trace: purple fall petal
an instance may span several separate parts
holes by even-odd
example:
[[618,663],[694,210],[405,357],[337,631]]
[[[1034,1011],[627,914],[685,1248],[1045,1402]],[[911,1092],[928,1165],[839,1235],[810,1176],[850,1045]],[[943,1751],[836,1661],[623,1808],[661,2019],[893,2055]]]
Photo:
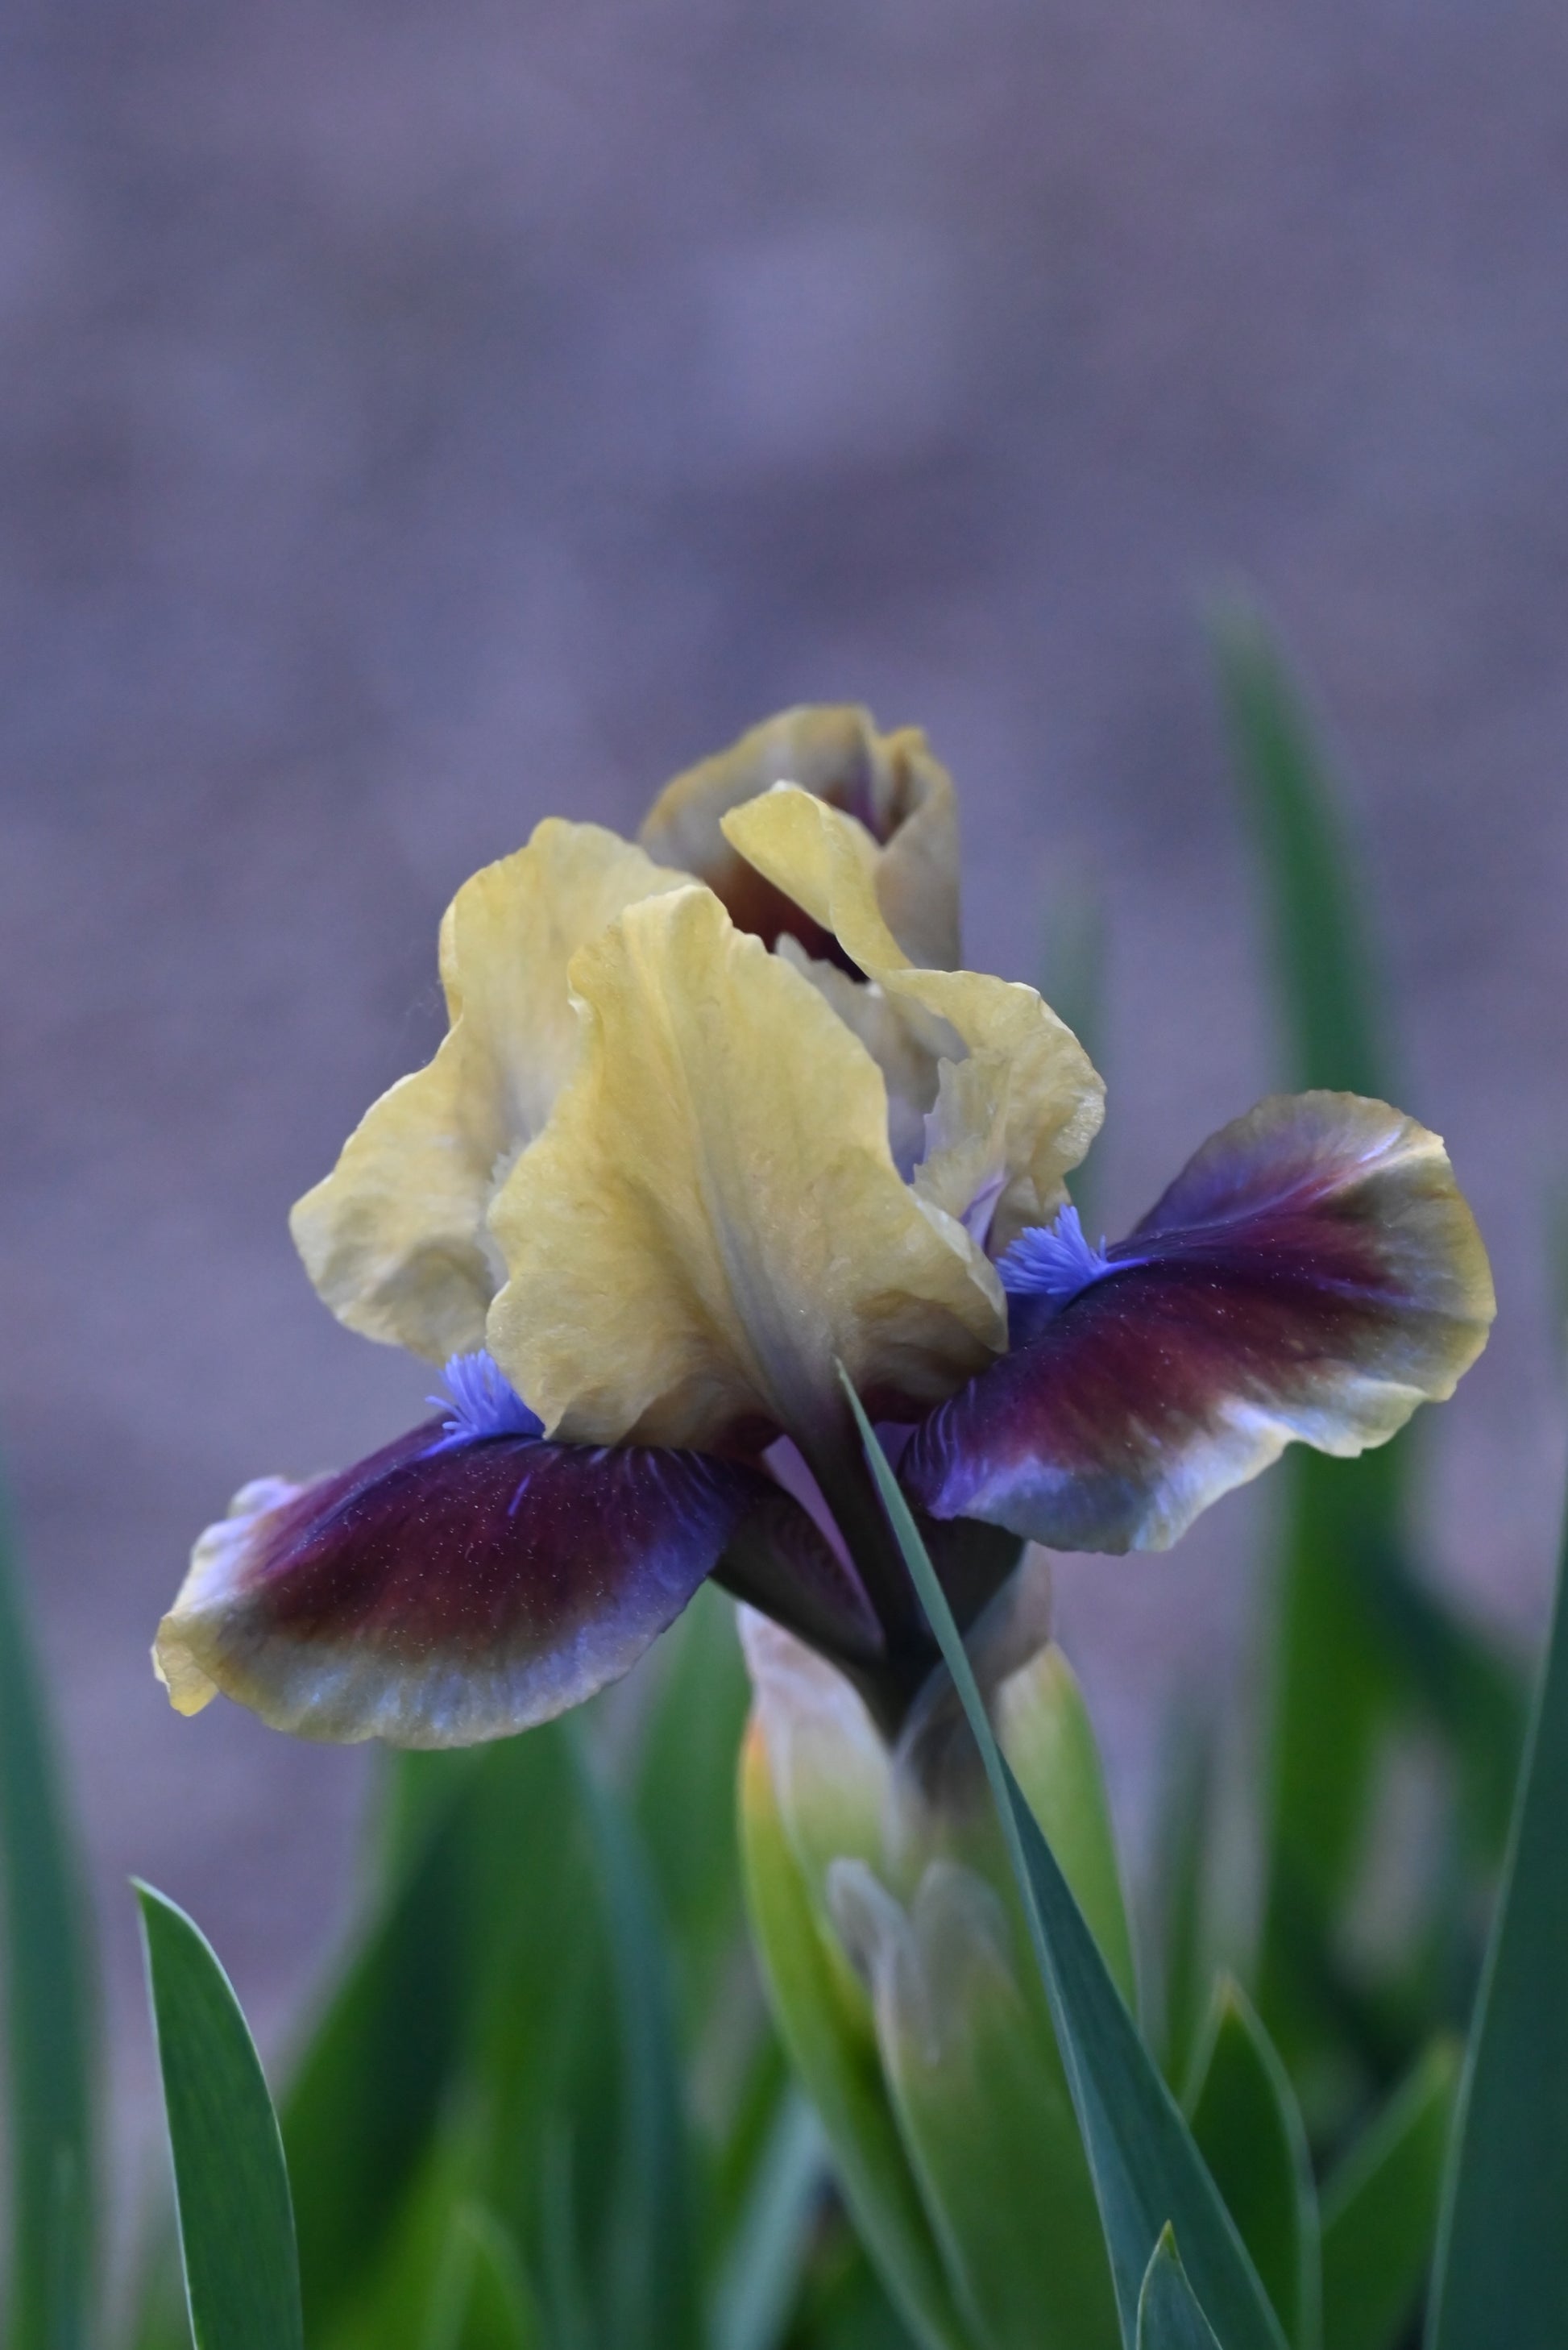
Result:
[[623,1673],[683,1608],[748,1511],[777,1490],[745,1467],[687,1452],[557,1445],[520,1435],[443,1444],[438,1425],[427,1422],[349,1470],[296,1489],[276,1482],[246,1490],[233,1516],[202,1537],[183,1591],[160,1629],[157,1655],[177,1705],[193,1711],[216,1686],[283,1731],[325,1740],[383,1739],[400,1746],[457,1746],[517,1731],[566,1711]]
[[1389,1438],[1421,1400],[1447,1396],[1484,1344],[1494,1305],[1484,1250],[1438,1139],[1386,1106],[1341,1094],[1273,1097],[1209,1140],[1128,1240],[1107,1252],[1104,1272],[1060,1303],[1044,1295],[1014,1300],[1013,1347],[918,1428],[899,1468],[909,1495],[937,1517],[978,1516],[1060,1549],[1115,1551],[1168,1546],[1213,1499],[1266,1467],[1292,1438],[1345,1455]]

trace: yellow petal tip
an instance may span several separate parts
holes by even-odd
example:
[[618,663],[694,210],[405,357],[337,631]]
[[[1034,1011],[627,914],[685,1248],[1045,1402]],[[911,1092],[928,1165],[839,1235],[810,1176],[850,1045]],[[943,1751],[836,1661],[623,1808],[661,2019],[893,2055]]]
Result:
[[167,1691],[172,1710],[187,1719],[200,1712],[219,1694],[218,1684],[197,1664],[186,1643],[176,1614],[164,1616],[151,1653],[154,1677]]

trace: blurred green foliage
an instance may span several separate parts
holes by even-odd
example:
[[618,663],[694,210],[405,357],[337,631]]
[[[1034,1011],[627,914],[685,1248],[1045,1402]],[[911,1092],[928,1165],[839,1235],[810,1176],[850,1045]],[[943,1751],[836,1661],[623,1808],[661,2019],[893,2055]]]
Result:
[[[1402,2073],[1439,2025],[1462,2026],[1479,1959],[1474,1925],[1501,1853],[1524,1724],[1523,1688],[1506,1662],[1439,1597],[1413,1555],[1411,1503],[1422,1431],[1419,1422],[1381,1449],[1347,1462],[1297,1448],[1276,1482],[1282,1503],[1270,1653],[1263,1908],[1256,1971],[1259,2011],[1295,2075],[1316,2137],[1326,2144]],[[1263,619],[1247,601],[1233,596],[1216,611],[1212,634],[1237,775],[1259,853],[1260,897],[1282,1044],[1282,1083],[1409,1101],[1395,1072],[1365,895],[1319,732]],[[1381,1976],[1359,1970],[1348,1953],[1360,1877],[1387,1774],[1415,1735],[1449,1768],[1443,1871],[1434,1877],[1421,1929]]]

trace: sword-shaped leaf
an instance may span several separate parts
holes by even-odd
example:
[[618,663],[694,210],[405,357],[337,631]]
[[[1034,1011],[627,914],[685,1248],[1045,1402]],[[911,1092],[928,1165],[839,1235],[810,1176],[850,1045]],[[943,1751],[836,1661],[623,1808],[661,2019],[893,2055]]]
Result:
[[910,1512],[856,1395],[845,1381],[873,1474],[888,1518],[979,1745],[1010,1854],[1096,2187],[1127,2350],[1137,2342],[1138,2304],[1149,2262],[1166,2227],[1177,2229],[1196,2293],[1225,2350],[1284,2350],[1284,2338],[1248,2253],[1168,2089],[1147,2050],[1036,1819],[1001,1753],[953,1617]]
[[3,2334],[11,2350],[81,2350],[90,2320],[93,2275],[93,2106],[94,2003],[91,1960],[73,1826],[54,1751],[46,1698],[0,1501],[0,1906],[5,1920],[4,1969],[7,1990],[8,2130],[12,2215],[8,2323]]
[[1566,1547],[1512,1833],[1509,1862],[1472,2028],[1446,2190],[1428,2338],[1431,2350],[1560,2350],[1568,2338],[1568,1889],[1563,1825],[1568,1814],[1568,1551]]
[[235,1994],[213,1950],[190,1918],[162,1894],[139,1884],[150,1991],[163,2085],[188,2305],[196,2350],[304,2350],[293,2214],[280,2132],[258,2057]]
[[1324,2332],[1325,2350],[1395,2350],[1407,2335],[1428,2273],[1437,2233],[1444,2162],[1460,2058],[1457,2043],[1446,2037],[1433,2043],[1329,2177],[1323,2191]]
[[1166,2228],[1149,2262],[1139,2300],[1137,2350],[1219,2350],[1215,2336],[1196,2300],[1178,2256],[1171,2229]]
[[[1304,1451],[1286,1466],[1266,1847],[1267,1873],[1258,1988],[1263,2020],[1293,2064],[1343,2033],[1345,2019],[1333,1996],[1334,1925],[1353,1886],[1386,1731],[1402,1713],[1426,1718],[1461,1762],[1469,1829],[1483,1852],[1501,1849],[1524,1715],[1508,1669],[1411,1572],[1403,1531],[1415,1439],[1409,1433],[1351,1462]],[[1394,1098],[1402,1092],[1385,1031],[1372,932],[1332,770],[1308,705],[1263,618],[1243,596],[1230,596],[1214,615],[1213,638],[1237,775],[1258,847],[1286,1076],[1292,1084]]]
[[1185,2105],[1195,2139],[1241,2236],[1294,2350],[1316,2350],[1321,2339],[1321,2262],[1317,2201],[1306,2137],[1294,2095],[1282,2064],[1241,1987],[1227,1978],[1219,1988]]
[[621,2116],[605,2258],[606,2338],[621,2350],[656,2350],[696,2338],[699,2320],[693,2211],[695,2189],[679,2061],[663,1924],[656,1909],[647,1863],[626,1810],[600,1779],[580,1739],[574,1741],[591,1826],[611,1951],[621,2045]]

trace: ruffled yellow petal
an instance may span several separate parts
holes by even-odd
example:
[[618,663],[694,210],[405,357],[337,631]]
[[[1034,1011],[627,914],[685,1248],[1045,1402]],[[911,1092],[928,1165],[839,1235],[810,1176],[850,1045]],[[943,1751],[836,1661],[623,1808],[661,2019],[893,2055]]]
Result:
[[924,1153],[913,1180],[927,1201],[992,1232],[1003,1248],[1024,1225],[1050,1221],[1065,1198],[1063,1177],[1082,1159],[1102,1119],[1104,1086],[1075,1038],[1032,988],[977,972],[915,968],[884,920],[877,891],[873,845],[856,821],[798,789],[780,787],[732,811],[723,820],[726,836],[743,857],[825,929],[902,1019],[906,1047],[926,1055],[933,1075]]
[[490,1350],[553,1431],[573,1440],[711,1447],[738,1427],[786,1428],[800,1442],[827,1441],[842,1419],[836,1357],[867,1396],[941,1397],[1005,1342],[1004,1304],[993,1271],[960,1224],[917,1197],[899,1177],[888,1146],[886,1091],[873,1060],[803,976],[734,926],[711,891],[696,888],[632,907],[574,959],[570,979],[587,1027],[582,1056],[544,1135],[511,1172],[490,1218],[509,1276],[488,1323]]
[[[806,977],[866,1047],[882,1073],[888,1093],[889,1140],[896,1164],[908,1180],[922,1159],[927,1146],[926,1119],[936,1103],[940,1062],[928,1036],[909,1016],[909,1008],[887,996],[880,987],[855,977],[837,964],[809,955],[794,937],[780,936],[774,952]],[[946,1039],[950,1050],[962,1050],[955,1035]]]
[[685,884],[687,876],[659,869],[643,851],[597,826],[543,821],[523,850],[480,871],[459,890],[441,926],[441,972],[452,1027],[431,1063],[382,1095],[349,1139],[333,1172],[296,1203],[290,1221],[295,1241],[318,1294],[348,1327],[439,1361],[483,1344],[486,1313],[504,1275],[484,1221],[498,1181],[543,1128],[578,1050],[578,1031],[566,977],[571,956],[632,901]]
[[749,730],[734,745],[673,779],[657,799],[639,836],[649,853],[667,864],[682,866],[712,887],[738,925],[771,943],[791,926],[790,909],[725,838],[722,819],[729,811],[785,780],[844,811],[863,826],[872,858],[876,902],[909,956],[922,964],[947,968],[959,961],[959,884],[956,802],[950,776],[929,752],[923,733],[912,727],[880,735],[868,712],[855,706],[799,706]]

